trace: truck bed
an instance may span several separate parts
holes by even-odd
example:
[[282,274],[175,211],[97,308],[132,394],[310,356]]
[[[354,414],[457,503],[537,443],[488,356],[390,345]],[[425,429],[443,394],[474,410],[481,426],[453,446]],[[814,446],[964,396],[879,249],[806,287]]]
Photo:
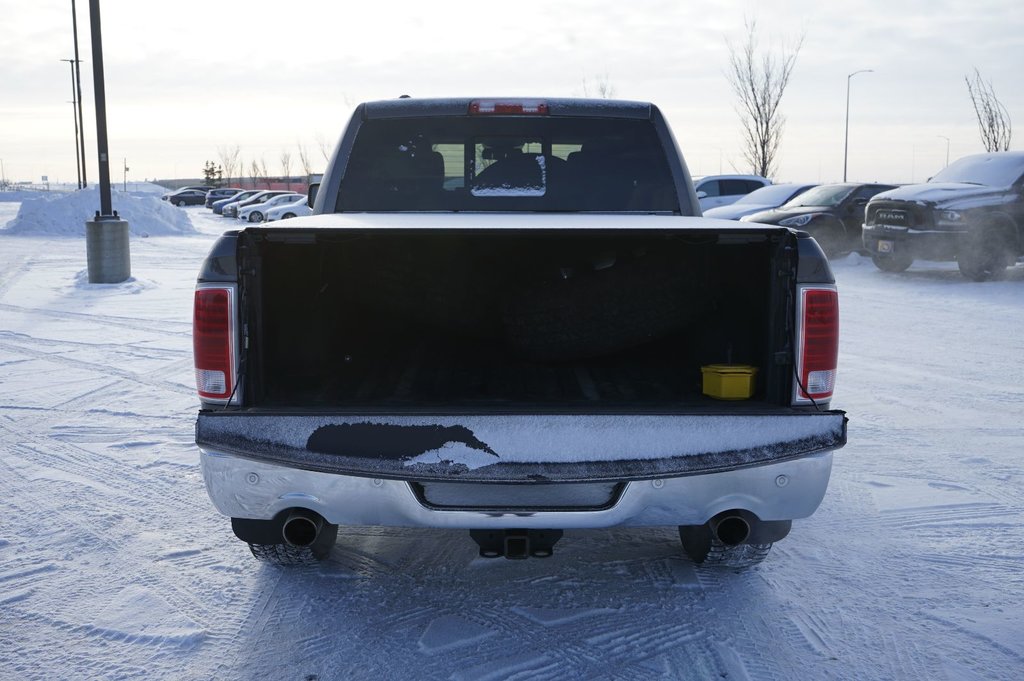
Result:
[[[348,409],[357,405],[387,409],[560,410],[671,409],[709,403],[701,391],[701,366],[718,363],[748,364],[759,368],[755,401],[788,405],[792,330],[772,321],[792,319],[794,238],[788,230],[605,229],[463,230],[360,228],[337,229],[246,229],[240,247],[241,272],[259,273],[244,281],[243,321],[250,335],[243,376],[248,405],[264,408]],[[653,224],[649,218],[617,218],[619,224]],[[686,223],[660,218],[660,225]]]

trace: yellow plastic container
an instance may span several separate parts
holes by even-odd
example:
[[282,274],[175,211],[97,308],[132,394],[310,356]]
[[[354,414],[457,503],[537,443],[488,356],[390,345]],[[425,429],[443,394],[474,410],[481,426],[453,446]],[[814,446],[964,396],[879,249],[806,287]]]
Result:
[[745,400],[750,398],[754,393],[756,381],[757,367],[747,365],[729,364],[715,364],[701,367],[703,382],[703,393],[715,399],[728,400]]

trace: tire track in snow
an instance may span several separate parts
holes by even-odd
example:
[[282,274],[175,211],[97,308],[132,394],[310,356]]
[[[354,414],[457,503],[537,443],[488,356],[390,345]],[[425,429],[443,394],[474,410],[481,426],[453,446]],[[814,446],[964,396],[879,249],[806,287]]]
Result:
[[11,260],[3,263],[3,267],[0,267],[0,294],[0,301],[7,292],[28,270],[34,259],[30,256],[13,256]]
[[137,357],[143,359],[154,359],[158,357],[168,359],[192,359],[192,347],[180,349],[153,347],[144,344],[152,341],[105,343],[36,337],[23,333],[8,331],[0,331],[0,338],[5,338],[14,342],[21,340],[33,348],[44,347],[52,347],[59,351],[65,351],[69,349],[100,350],[114,347],[122,358],[129,359]]
[[[105,678],[113,661],[122,657],[101,654],[97,646],[143,644],[147,649],[143,656],[152,672],[160,674],[170,673],[175,665],[151,664],[154,651],[158,654],[172,640],[159,637],[137,638],[90,624],[87,613],[102,608],[97,596],[106,592],[110,599],[116,598],[117,584],[132,585],[145,584],[168,603],[177,600],[162,579],[150,578],[133,560],[119,561],[124,555],[115,536],[104,536],[100,531],[100,523],[91,522],[108,513],[99,506],[85,502],[81,495],[73,498],[54,494],[35,480],[25,478],[5,459],[0,461],[0,467],[6,469],[2,478],[5,493],[12,493],[10,512],[28,522],[41,516],[47,518],[47,526],[55,528],[56,534],[42,534],[31,527],[11,530],[20,546],[19,563],[35,554],[52,562],[45,580],[37,581],[35,593],[18,602],[5,606],[4,610],[17,618],[20,633],[33,627],[39,630],[38,636],[18,638],[31,647],[22,653],[37,664],[46,658],[46,649],[53,646],[46,641],[60,640],[84,658],[73,669],[73,678]],[[63,559],[55,559],[52,543],[66,553]],[[96,570],[107,573],[102,583],[95,579]],[[80,563],[80,556],[89,556],[88,565]],[[79,621],[73,621],[68,617],[81,612]],[[66,668],[56,662],[50,669]]]
[[[216,559],[220,545],[235,541],[215,513],[195,514],[199,502],[206,502],[200,486],[179,485],[183,489],[191,489],[196,499],[174,499],[176,508],[158,507],[151,510],[157,518],[192,518],[192,523],[161,532],[161,524],[139,516],[128,521],[115,504],[100,502],[84,493],[67,495],[53,494],[53,489],[21,476],[8,460],[0,460],[0,466],[7,469],[2,487],[15,486],[12,511],[25,518],[48,517],[50,525],[60,529],[60,537],[72,537],[85,548],[76,551],[74,545],[66,547],[69,556],[87,555],[100,563],[89,568],[83,577],[75,561],[47,576],[46,589],[63,593],[66,600],[88,600],[99,584],[88,574],[109,567],[113,568],[101,588],[117,588],[117,584],[140,586],[167,604],[170,610],[199,625],[204,646],[232,648],[236,640],[223,634],[236,630],[235,615],[223,607],[226,602],[240,603],[251,597],[244,583],[239,583],[237,568]],[[57,630],[80,638],[93,636],[134,646],[143,645],[155,647],[158,652],[168,646],[194,645],[196,639],[125,634],[107,632],[37,612],[29,601],[16,604],[21,619],[32,618]],[[189,549],[146,554],[156,547],[151,540],[139,545],[139,533],[160,534],[167,542],[183,537]],[[147,503],[152,507],[164,501],[166,487],[152,484],[155,479],[133,481],[128,487],[145,490],[148,483],[154,488]],[[149,674],[174,676],[181,663],[180,653],[171,653],[167,669],[149,667]],[[151,653],[131,648],[148,667]],[[184,570],[191,577],[186,581],[174,578]],[[45,543],[40,544],[41,555],[52,555]],[[103,674],[86,673],[84,678],[104,678]],[[110,651],[95,657],[109,659]],[[209,538],[197,544],[195,536]],[[214,654],[211,659],[218,660],[223,656]],[[205,572],[194,569],[206,566]]]
[[93,323],[103,327],[114,326],[171,337],[192,337],[191,322],[162,319],[147,323],[136,318],[36,308],[25,307],[6,303],[0,303],[0,310],[12,313],[18,313],[33,317],[48,317],[56,319],[73,320]]
[[115,363],[103,364],[81,360],[59,354],[40,351],[17,344],[5,343],[0,340],[0,350],[26,355],[32,358],[50,362],[56,364],[95,372],[101,376],[113,375],[153,389],[168,390],[181,394],[194,395],[195,389],[182,384],[169,381],[147,379],[145,374],[137,374],[127,370],[119,368]]
[[[709,671],[720,671],[695,608],[700,600],[699,591],[674,589],[666,593],[662,574],[652,580],[644,559],[629,561],[615,560],[601,566],[598,582],[578,574],[589,573],[594,564],[571,562],[566,576],[554,564],[539,560],[536,570],[517,562],[480,562],[467,538],[428,536],[409,530],[380,530],[365,539],[359,553],[379,544],[378,535],[410,539],[406,554],[427,556],[402,568],[340,582],[325,569],[345,560],[337,554],[349,549],[336,547],[327,565],[314,572],[290,573],[275,581],[274,591],[258,614],[254,612],[245,627],[259,635],[249,644],[258,651],[266,647],[261,637],[284,633],[287,638],[274,640],[278,650],[285,648],[293,660],[319,659],[326,669],[343,670],[348,678],[377,678],[399,668],[414,668],[421,678],[447,678],[454,669],[471,669],[467,678],[646,678],[679,676],[659,669],[693,670],[695,658]],[[337,633],[358,649],[364,639],[393,652],[378,662],[361,665],[357,673],[330,655],[339,655],[317,632],[319,619],[340,617],[356,629]],[[421,641],[440,622],[462,623],[473,634],[471,643],[431,636],[430,647],[410,650],[398,642]],[[614,594],[624,582],[653,596],[656,603],[623,610]],[[416,547],[443,543],[455,545],[463,560],[437,561]],[[680,617],[652,624],[646,607],[674,609]],[[255,659],[240,661],[242,672],[278,662]],[[554,608],[552,617],[542,617],[525,606]],[[342,584],[343,593],[322,591],[322,584]],[[374,568],[388,564],[390,553],[386,548]],[[543,594],[565,594],[554,601],[543,598]],[[338,539],[359,546],[360,538]],[[624,578],[622,567],[629,564],[632,574]],[[463,588],[465,579],[473,580],[473,589]],[[300,661],[290,668],[305,670]],[[505,579],[510,565],[512,580]],[[609,592],[598,584],[609,584]]]
[[[3,438],[5,448],[13,456],[10,465],[16,465],[15,460],[22,461],[26,471],[36,473],[39,479],[47,479],[46,472],[50,471],[56,476],[55,481],[87,486],[97,492],[112,497],[106,506],[119,507],[150,513],[153,519],[166,515],[166,511],[171,509],[185,513],[194,509],[193,495],[180,478],[170,481],[166,475],[153,474],[152,469],[141,469],[131,463],[113,456],[95,453],[60,440],[38,438],[22,433],[5,424],[0,424],[0,428],[8,433]],[[194,484],[198,484],[198,470],[192,474]],[[158,507],[154,505],[154,499],[159,501]]]
[[[471,678],[486,670],[497,679],[523,674],[528,678],[636,678],[635,666],[660,657],[677,655],[684,650],[693,653],[693,642],[701,643],[705,635],[698,618],[681,618],[686,624],[652,624],[640,611],[610,608],[605,604],[573,601],[560,613],[558,603],[551,603],[551,610],[543,618],[528,608],[524,610],[521,602],[523,586],[530,592],[537,591],[537,578],[525,577],[495,589],[498,597],[485,599],[468,610],[464,602],[457,605],[439,603],[443,616],[459,617],[498,634],[474,645],[474,657],[486,660],[466,673]],[[623,564],[631,563],[632,573],[626,580],[640,589],[651,585],[643,583],[648,574],[645,560],[633,561],[615,561],[600,565],[605,576],[618,585]],[[579,591],[580,581],[575,575],[546,575],[543,592]],[[519,652],[509,664],[510,650]],[[559,641],[557,649],[550,648],[553,640]],[[546,674],[552,660],[558,663]]]

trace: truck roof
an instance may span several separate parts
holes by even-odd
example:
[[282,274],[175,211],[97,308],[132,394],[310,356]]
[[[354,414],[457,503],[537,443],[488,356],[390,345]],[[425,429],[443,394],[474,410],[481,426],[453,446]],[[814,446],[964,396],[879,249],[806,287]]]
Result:
[[365,119],[434,116],[463,116],[469,113],[471,104],[475,102],[498,103],[512,105],[523,103],[530,105],[541,103],[546,105],[547,115],[554,116],[606,117],[649,119],[655,108],[653,104],[646,102],[622,100],[576,98],[512,97],[421,98],[404,97],[396,99],[372,101],[362,104]]

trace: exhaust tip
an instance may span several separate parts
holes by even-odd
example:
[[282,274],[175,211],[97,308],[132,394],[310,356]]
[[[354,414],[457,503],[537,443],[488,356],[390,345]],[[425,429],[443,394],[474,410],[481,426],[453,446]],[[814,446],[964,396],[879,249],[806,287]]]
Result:
[[744,543],[750,535],[750,524],[742,517],[738,515],[728,515],[721,519],[715,526],[715,535],[719,541],[728,546],[737,546]]
[[282,526],[282,535],[285,542],[291,546],[300,547],[306,547],[312,545],[319,535],[324,523],[323,518],[314,512],[306,509],[295,509],[287,517]]

